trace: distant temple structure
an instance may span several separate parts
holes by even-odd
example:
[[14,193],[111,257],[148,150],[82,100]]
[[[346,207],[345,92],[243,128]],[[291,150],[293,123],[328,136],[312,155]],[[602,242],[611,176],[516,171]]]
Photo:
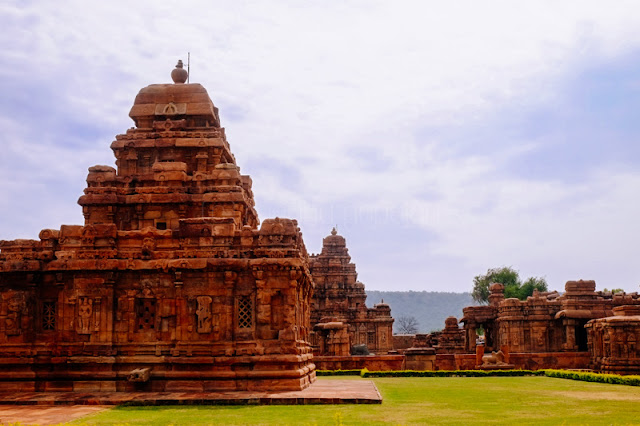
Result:
[[139,91],[129,115],[136,125],[111,143],[118,167],[90,166],[86,190],[79,200],[85,219],[84,225],[62,225],[60,229],[42,229],[38,240],[0,241],[0,388],[19,390],[189,391],[303,389],[316,379],[309,338],[313,285],[308,266],[308,256],[297,221],[288,219],[266,219],[259,228],[249,176],[241,175],[219,119],[218,110],[201,84],[185,84],[187,74],[180,62],[171,74],[175,84],[153,84]]
[[429,347],[434,349],[436,354],[448,354],[463,353],[465,350],[465,331],[459,328],[458,321],[456,317],[451,316],[446,318],[445,323],[445,329],[426,334],[416,334],[413,342],[413,346],[419,348]]
[[365,304],[366,296],[363,284],[357,280],[356,265],[352,263],[345,240],[334,227],[330,235],[324,238],[321,253],[310,257],[310,269],[315,285],[315,290],[312,301],[311,321],[313,328],[311,339],[315,355],[331,355],[340,356],[349,355],[351,347],[364,344],[369,351],[376,354],[385,354],[393,348],[392,331],[393,321],[389,305],[382,302],[369,309]]
[[523,301],[514,298],[504,299],[504,285],[493,283],[490,287],[490,305],[464,308],[462,321],[467,334],[467,347],[469,351],[475,350],[476,332],[478,328],[483,328],[485,335],[485,345],[489,348],[495,349],[507,344],[512,352],[576,352],[588,350],[588,335],[585,326],[590,320],[602,318],[613,315],[613,308],[622,305],[640,305],[640,299],[637,294],[606,294],[595,291],[595,281],[567,281],[564,295],[556,292],[544,293],[537,292]]
[[[640,339],[640,296],[636,293],[616,293],[596,291],[596,282],[591,280],[567,281],[564,293],[552,292],[541,293],[537,291],[525,300],[504,297],[504,285],[495,283],[490,286],[489,305],[465,307],[461,321],[464,325],[465,348],[456,352],[476,353],[479,340],[485,352],[503,350],[511,354],[511,360],[517,367],[533,369],[558,367],[565,368],[591,368],[595,370],[623,374],[640,373],[640,349],[637,344]],[[483,331],[483,339],[479,339],[478,330]]]

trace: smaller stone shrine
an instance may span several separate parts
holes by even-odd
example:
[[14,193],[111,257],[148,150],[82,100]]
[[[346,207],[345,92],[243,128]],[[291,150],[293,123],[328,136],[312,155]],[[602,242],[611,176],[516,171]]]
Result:
[[443,330],[426,334],[417,334],[414,343],[413,347],[430,347],[434,348],[437,354],[453,354],[463,352],[465,347],[465,331],[459,327],[457,317],[450,316],[445,321],[445,327]]
[[470,353],[475,352],[476,330],[481,327],[485,333],[485,343],[487,350],[496,350],[506,345],[512,353],[586,352],[588,348],[586,325],[589,320],[611,316],[613,307],[624,305],[640,305],[640,298],[637,293],[618,293],[614,294],[595,291],[596,285],[592,280],[567,281],[565,288],[565,293],[561,295],[556,292],[536,292],[524,301],[514,298],[504,299],[504,286],[500,284],[491,284],[490,304],[485,306],[475,306],[464,308],[462,321],[466,332],[466,351]]
[[636,351],[631,349],[640,336],[634,330],[636,311],[640,306],[640,296],[636,293],[616,293],[596,291],[596,281],[589,280],[567,281],[564,293],[535,291],[527,300],[504,299],[504,285],[496,283],[491,285],[489,305],[467,307],[463,309],[465,337],[464,351],[458,353],[476,354],[479,329],[484,331],[483,351],[489,352],[506,351],[511,354],[511,362],[519,368],[537,369],[542,368],[588,368],[625,374],[640,372]]
[[[366,295],[363,284],[357,280],[356,266],[351,261],[344,237],[339,235],[334,227],[331,234],[323,239],[323,247],[320,254],[310,256],[310,269],[315,285],[315,289],[312,300],[311,323],[314,327],[310,337],[314,355],[339,355],[344,353],[344,339],[336,332],[337,328],[328,328],[328,324],[335,327],[335,323],[345,323],[348,334],[347,347],[365,344],[370,352],[377,354],[385,354],[393,348],[392,333],[393,320],[389,305],[383,302],[368,308],[365,303]],[[335,341],[340,337],[343,346],[336,346]]]
[[333,356],[346,356],[350,355],[350,337],[347,330],[348,326],[344,322],[333,321],[332,322],[320,323],[314,325],[313,330],[313,335],[317,344],[317,352],[321,354],[329,354]]
[[638,345],[640,338],[640,306],[623,305],[613,308],[613,316],[592,320],[587,323],[586,327],[588,334],[588,343],[591,356],[592,369],[606,373],[625,374],[640,374],[640,349]]

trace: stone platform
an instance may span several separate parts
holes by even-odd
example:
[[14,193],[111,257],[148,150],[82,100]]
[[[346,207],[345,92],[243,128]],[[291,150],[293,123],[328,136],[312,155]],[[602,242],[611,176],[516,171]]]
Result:
[[266,391],[200,392],[18,392],[0,392],[0,406],[13,405],[36,405],[40,406],[71,405],[298,405],[321,404],[378,404],[382,403],[382,398],[376,386],[372,381],[362,380],[317,380],[312,386],[300,391],[288,391],[270,392]]

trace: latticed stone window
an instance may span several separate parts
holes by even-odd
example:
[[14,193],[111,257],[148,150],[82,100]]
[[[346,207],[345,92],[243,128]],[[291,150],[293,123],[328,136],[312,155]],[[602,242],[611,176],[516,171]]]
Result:
[[376,336],[375,332],[369,332],[368,335],[368,346],[375,346],[376,342]]
[[136,300],[136,304],[137,326],[138,330],[147,330],[155,328],[156,304],[156,300],[149,298],[140,298]]
[[238,328],[252,328],[253,324],[253,307],[252,298],[249,296],[243,296],[238,299]]
[[56,322],[56,303],[52,301],[48,302],[43,302],[43,317],[42,315],[43,320],[42,324],[43,330],[55,330]]

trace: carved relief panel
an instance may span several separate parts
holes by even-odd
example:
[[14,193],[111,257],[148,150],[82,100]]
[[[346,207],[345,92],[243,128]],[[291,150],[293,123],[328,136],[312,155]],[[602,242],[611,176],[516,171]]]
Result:
[[3,294],[2,297],[4,316],[3,324],[5,333],[8,336],[17,336],[22,334],[22,329],[23,315],[29,315],[27,309],[26,294],[23,292],[10,291]]
[[199,296],[196,298],[197,302],[196,316],[197,318],[197,333],[210,333],[212,330],[212,298],[209,296]]
[[93,312],[93,299],[89,297],[84,296],[80,296],[77,303],[78,317],[76,330],[78,334],[91,334],[91,327]]

